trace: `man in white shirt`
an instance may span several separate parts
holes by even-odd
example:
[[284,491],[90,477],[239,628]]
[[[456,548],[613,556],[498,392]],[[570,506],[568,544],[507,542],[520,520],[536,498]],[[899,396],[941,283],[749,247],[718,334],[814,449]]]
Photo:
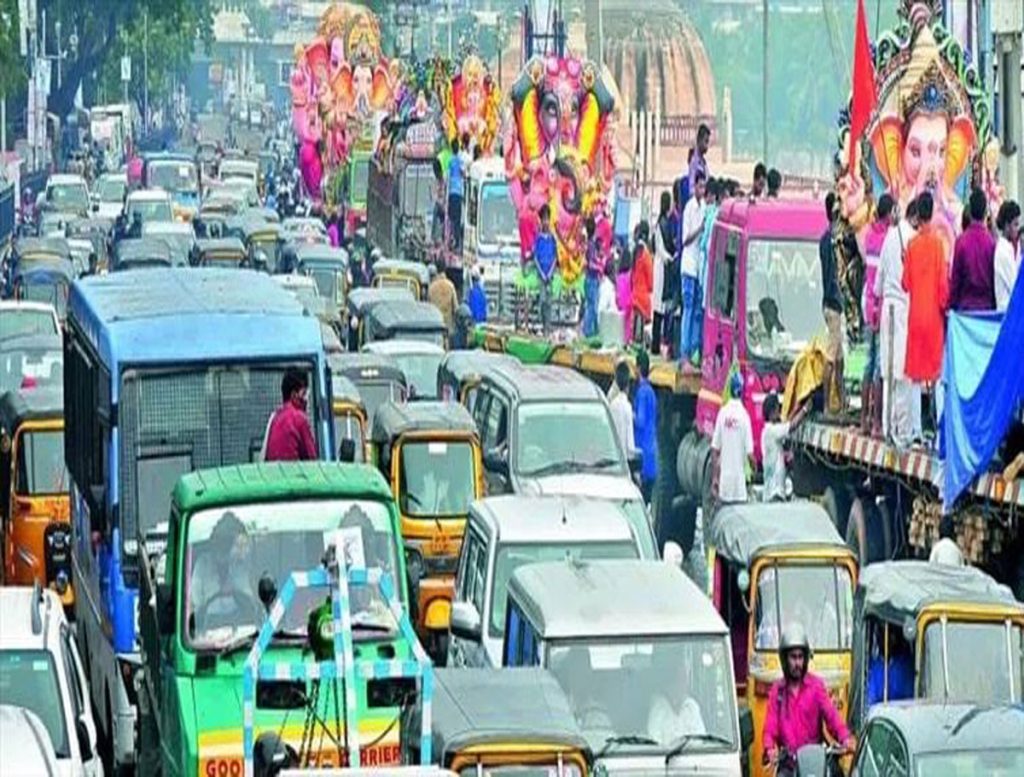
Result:
[[718,412],[715,423],[712,442],[714,478],[714,492],[720,504],[743,503],[747,501],[746,466],[752,459],[754,451],[751,421],[742,401],[743,381],[740,373],[735,373],[731,380],[731,398]]
[[689,361],[700,344],[699,314],[702,303],[698,280],[700,264],[700,238],[703,232],[705,216],[705,175],[698,171],[694,176],[693,189],[684,209],[682,220],[682,240],[683,244],[681,262],[683,313],[680,340],[680,357],[684,364]]
[[875,282],[875,293],[882,301],[879,344],[879,354],[883,379],[883,405],[882,422],[884,435],[904,445],[921,435],[921,405],[920,386],[906,379],[904,372],[907,338],[909,298],[902,286],[904,254],[911,238],[916,234],[917,218],[916,200],[908,204],[905,217],[889,229],[882,246]]
[[996,221],[996,226],[999,233],[994,258],[995,291],[996,307],[997,311],[1005,311],[1008,306],[1018,275],[1021,258],[1021,250],[1019,241],[1021,208],[1017,203],[1011,200],[1001,204]]
[[771,393],[764,399],[763,412],[766,421],[761,434],[761,445],[764,489],[763,501],[781,501],[786,499],[786,486],[787,472],[784,444],[790,433],[801,422],[810,404],[803,405],[796,413],[790,421],[781,421],[781,404],[776,393]]
[[688,673],[692,668],[678,656],[669,654],[658,657],[653,663],[659,679],[669,684],[664,691],[660,691],[655,695],[648,715],[647,728],[648,736],[664,747],[679,741],[682,736],[707,733],[699,704],[689,693],[689,684]]
[[929,563],[953,566],[964,566],[964,559],[961,551],[955,540],[955,533],[953,521],[950,516],[944,516],[940,522],[940,538],[932,547],[929,558]]
[[615,391],[614,396],[610,397],[610,409],[614,427],[624,451],[627,456],[632,455],[636,450],[634,434],[634,423],[632,406],[628,394],[628,386],[630,378],[630,370],[628,364],[624,361],[619,361],[615,369]]

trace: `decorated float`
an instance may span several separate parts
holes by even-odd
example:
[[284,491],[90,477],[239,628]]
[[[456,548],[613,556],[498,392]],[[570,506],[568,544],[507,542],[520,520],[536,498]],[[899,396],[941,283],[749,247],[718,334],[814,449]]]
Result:
[[[350,206],[345,210],[353,210],[361,197],[365,203],[366,166],[377,140],[381,118],[392,110],[401,69],[399,62],[387,59],[382,53],[380,27],[376,16],[366,8],[348,3],[331,5],[320,19],[316,37],[306,45],[296,44],[291,84],[293,126],[299,146],[299,164],[305,189],[315,201],[325,200],[329,206]],[[356,169],[352,163],[358,160],[361,168]]]
[[[610,121],[614,108],[614,88],[598,64],[570,55],[535,57],[528,62],[510,90],[511,117],[504,140],[505,167],[511,195],[518,217],[522,260],[527,259],[539,226],[539,209],[546,203],[551,211],[551,226],[558,245],[558,269],[554,283],[556,293],[582,282],[586,238],[583,225],[591,215],[603,226],[608,222],[607,199],[615,171]],[[539,279],[529,266],[522,274],[519,285],[527,289],[535,288]],[[600,232],[611,234],[610,226]]]
[[[903,213],[908,203],[927,189],[935,198],[934,222],[943,235],[951,258],[954,241],[960,230],[962,210],[972,186],[984,188],[997,209],[1003,193],[997,178],[998,146],[991,134],[990,102],[971,57],[942,24],[942,0],[901,0],[898,25],[877,38],[871,50],[875,76],[876,106],[861,137],[855,139],[854,168],[849,168],[852,102],[840,115],[836,162],[836,182],[842,226],[837,235],[837,246],[842,247],[844,235],[862,234],[870,222],[877,198],[884,192],[892,193]],[[846,258],[850,251],[840,251],[848,305],[847,322],[855,336],[860,318],[860,272]]]

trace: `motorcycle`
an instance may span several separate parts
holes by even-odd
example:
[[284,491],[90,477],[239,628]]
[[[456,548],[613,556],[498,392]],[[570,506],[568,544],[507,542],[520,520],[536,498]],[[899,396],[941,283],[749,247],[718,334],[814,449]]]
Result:
[[843,773],[839,762],[841,757],[848,752],[846,748],[835,744],[811,744],[800,748],[795,754],[784,748],[780,749],[774,761],[770,761],[765,753],[765,764],[774,767],[775,777],[842,777]]

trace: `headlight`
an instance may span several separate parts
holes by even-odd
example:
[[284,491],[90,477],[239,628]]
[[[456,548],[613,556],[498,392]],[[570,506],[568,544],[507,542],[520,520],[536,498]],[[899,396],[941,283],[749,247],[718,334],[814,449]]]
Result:
[[60,570],[57,575],[54,583],[57,594],[63,596],[68,589],[69,583],[67,572],[63,570]]

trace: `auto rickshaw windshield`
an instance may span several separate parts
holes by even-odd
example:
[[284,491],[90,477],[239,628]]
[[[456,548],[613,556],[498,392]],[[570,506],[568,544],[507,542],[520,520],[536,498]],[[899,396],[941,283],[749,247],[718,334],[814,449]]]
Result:
[[1022,697],[1022,675],[1024,671],[1024,631],[1019,625],[1009,622],[961,622],[940,619],[929,623],[924,632],[921,686],[920,697],[936,699],[968,700],[982,704],[999,704],[1020,701]]
[[569,698],[571,708],[586,736],[650,737],[656,744],[638,746],[664,752],[678,744],[687,735],[696,735],[687,746],[689,750],[735,748],[738,744],[734,693],[726,637],[717,635],[680,636],[652,639],[603,640],[599,642],[553,643],[548,650],[547,664]]
[[400,480],[400,501],[403,514],[416,517],[465,516],[468,512],[471,501],[475,498],[473,449],[469,441],[410,441],[401,445]]
[[67,495],[68,479],[64,459],[64,431],[59,429],[39,430],[22,432],[18,438],[17,451],[16,494],[26,496]]
[[[198,512],[189,519],[185,563],[184,609],[188,643],[195,648],[216,649],[260,628],[265,616],[257,594],[260,576],[269,574],[280,591],[291,572],[309,570],[319,566],[323,555],[325,533],[342,530],[347,562],[354,567],[377,567],[397,581],[396,543],[385,504],[367,500],[309,500],[231,506]],[[371,586],[354,586],[349,592],[354,629],[396,631],[397,625],[378,588]],[[308,613],[325,602],[322,590],[299,589],[279,628],[286,634],[306,635]]]
[[372,424],[377,408],[389,401],[401,402],[405,400],[405,393],[400,383],[396,381],[383,382],[379,381],[359,381],[358,385],[359,393],[367,412],[368,425]]
[[778,649],[781,622],[783,628],[792,623],[800,623],[807,631],[813,651],[849,651],[852,646],[852,579],[845,565],[773,565],[764,567],[758,577],[755,613],[755,650],[774,651]]
[[316,285],[319,296],[323,299],[333,304],[341,304],[343,300],[343,274],[337,271],[328,269],[317,269],[308,271],[308,275],[313,278]]

